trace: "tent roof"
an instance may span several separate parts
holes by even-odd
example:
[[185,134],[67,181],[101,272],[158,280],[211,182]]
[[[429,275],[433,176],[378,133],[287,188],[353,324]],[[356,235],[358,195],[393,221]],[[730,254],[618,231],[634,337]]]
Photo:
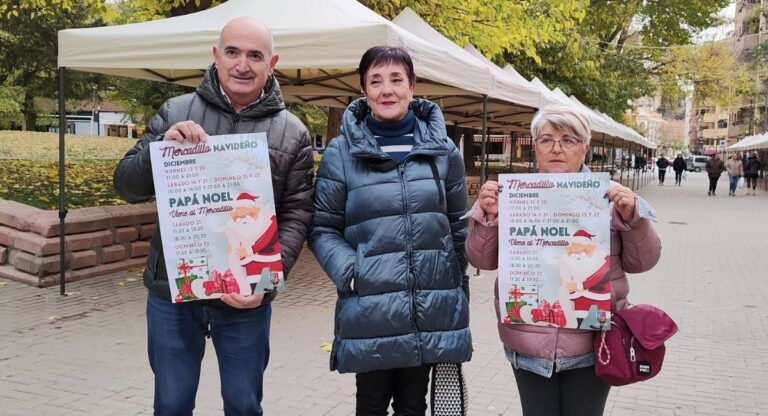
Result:
[[[495,65],[480,54],[479,56],[463,48],[444,36],[432,27],[410,8],[406,7],[392,22],[458,59],[467,62],[479,65],[489,71],[492,81],[492,86],[487,93],[489,97],[500,103],[505,104],[505,108],[495,111],[489,110],[489,117],[493,122],[506,125],[501,130],[526,131],[536,109],[540,104],[540,97],[537,91],[529,86],[527,82],[522,83],[510,77]],[[478,111],[482,104],[478,103]]]
[[[586,114],[590,122],[593,131],[605,134],[619,140],[618,145],[625,146],[629,143],[636,143],[652,149],[657,147],[657,145],[646,139],[632,129],[617,122],[606,115],[593,110],[589,108],[572,96],[569,97],[558,88],[551,90],[540,80],[535,76],[530,83],[544,93],[545,98],[549,104],[562,104],[575,107]],[[593,139],[602,144],[607,144],[610,142],[604,137],[593,136]]]
[[737,143],[733,145],[729,146],[727,150],[732,151],[752,150],[757,149],[764,148],[768,148],[768,133],[763,133],[761,134],[753,135],[744,138]]
[[493,91],[493,78],[488,68],[476,60],[466,60],[433,45],[378,15],[354,0],[231,0],[216,7],[188,15],[127,25],[65,30],[59,32],[59,66],[79,70],[176,83],[191,86],[199,85],[204,69],[212,63],[212,48],[222,27],[230,20],[239,16],[254,16],[263,21],[272,31],[280,58],[276,70],[285,100],[341,107],[360,95],[359,79],[356,70],[363,52],[374,45],[402,46],[409,50],[420,82],[416,85],[416,95],[433,99],[457,115],[448,118],[460,124],[478,124],[478,102],[482,102],[482,95]]

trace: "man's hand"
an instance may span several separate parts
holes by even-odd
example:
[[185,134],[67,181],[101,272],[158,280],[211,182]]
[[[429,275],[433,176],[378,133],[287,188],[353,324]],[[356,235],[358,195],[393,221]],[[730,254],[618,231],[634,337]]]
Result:
[[566,284],[567,288],[569,291],[570,292],[575,292],[577,291],[577,287],[576,283],[572,280],[569,280]]
[[241,244],[238,249],[237,254],[240,258],[245,258],[248,254],[246,248]]
[[231,293],[233,294],[226,294],[222,295],[221,300],[228,305],[235,308],[240,309],[245,309],[254,308],[260,306],[264,297],[264,293],[258,293],[251,295],[245,296],[238,294]]
[[193,144],[204,143],[207,139],[208,136],[200,125],[192,121],[183,121],[173,125],[165,132],[163,140],[174,140],[180,143],[186,140],[188,142]]
[[635,197],[636,197],[635,193],[628,188],[621,185],[610,180],[608,190],[608,199],[615,204],[617,210],[624,221],[628,223],[630,221],[634,218],[636,201]]
[[489,180],[481,187],[478,198],[480,208],[484,211],[487,221],[493,221],[498,215],[498,208],[499,182]]

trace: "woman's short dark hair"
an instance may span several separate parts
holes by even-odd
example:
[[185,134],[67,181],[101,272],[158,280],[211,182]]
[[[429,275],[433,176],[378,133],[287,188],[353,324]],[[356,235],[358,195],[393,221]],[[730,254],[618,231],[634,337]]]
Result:
[[414,84],[416,80],[412,59],[407,51],[403,48],[399,47],[380,46],[376,46],[367,50],[363,55],[360,61],[358,70],[360,78],[360,86],[365,89],[365,78],[366,74],[370,68],[390,64],[399,64],[405,67],[410,85]]

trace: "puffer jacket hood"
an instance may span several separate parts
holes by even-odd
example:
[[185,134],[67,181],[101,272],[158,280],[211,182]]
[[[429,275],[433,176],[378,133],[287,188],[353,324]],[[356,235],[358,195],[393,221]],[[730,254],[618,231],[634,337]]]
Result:
[[363,100],[357,100],[349,106],[343,117],[342,135],[332,140],[323,155],[316,183],[310,247],[321,266],[337,287],[338,296],[331,361],[331,370],[359,373],[392,368],[406,368],[435,363],[458,363],[470,360],[472,350],[469,323],[468,293],[464,290],[466,261],[464,250],[467,222],[462,217],[466,210],[467,196],[461,155],[445,133],[444,119],[438,106],[425,100],[416,100],[411,104],[416,120],[413,150],[398,164],[382,150],[365,122],[369,109]]
[[[414,145],[411,153],[436,156],[448,154],[455,146],[447,136],[443,114],[439,107],[433,102],[422,99],[414,99],[408,107],[414,114],[419,122],[414,133]],[[371,112],[365,98],[359,98],[352,102],[344,112],[342,120],[341,134],[349,140],[350,148],[350,154],[356,157],[385,159],[390,158],[380,148],[365,121],[366,116]]]

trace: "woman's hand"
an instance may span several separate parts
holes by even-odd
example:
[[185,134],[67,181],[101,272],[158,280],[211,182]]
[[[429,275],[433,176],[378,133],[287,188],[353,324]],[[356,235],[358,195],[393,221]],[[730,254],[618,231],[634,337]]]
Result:
[[499,188],[500,186],[498,182],[489,180],[481,187],[478,199],[480,208],[484,211],[487,221],[493,221],[498,215],[498,202]]
[[624,221],[628,223],[635,217],[636,197],[635,193],[628,188],[610,180],[608,190],[608,195],[609,201],[613,202],[618,212]]

